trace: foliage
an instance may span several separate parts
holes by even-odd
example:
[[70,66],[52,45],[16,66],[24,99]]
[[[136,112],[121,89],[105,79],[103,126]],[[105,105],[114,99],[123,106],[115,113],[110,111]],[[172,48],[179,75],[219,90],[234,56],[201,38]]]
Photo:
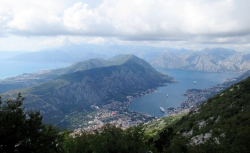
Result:
[[164,152],[162,151],[166,149],[170,146],[170,142],[174,135],[173,130],[171,127],[167,127],[163,129],[159,134],[159,138],[153,141],[154,146],[156,147],[159,152]]
[[[173,150],[180,147],[178,146],[183,146],[188,149],[185,151],[178,151],[181,152],[246,152],[250,152],[250,140],[249,142],[250,130],[249,126],[250,124],[250,82],[250,78],[247,79],[230,87],[219,94],[218,94],[211,98],[206,102],[202,104],[197,108],[189,113],[187,116],[183,116],[180,121],[173,125],[174,130],[175,128],[175,133],[179,133],[179,135],[175,136],[172,141],[169,150]],[[176,150],[172,152],[178,152]]]
[[135,127],[131,127],[125,130],[122,130],[121,128],[113,126],[113,125],[108,124],[104,126],[100,129],[93,132],[95,133],[89,133],[83,132],[80,134],[72,136],[72,134],[70,137],[70,132],[65,131],[67,132],[64,133],[65,139],[63,145],[64,149],[66,153],[79,153],[77,152],[86,153],[90,152],[101,153],[114,153],[135,152],[139,152],[137,153],[153,150],[155,150],[153,146],[152,145],[148,145],[147,141],[147,137],[145,136],[143,126],[141,125]]
[[125,130],[109,124],[105,125],[101,128],[90,133],[84,132],[77,134],[73,134],[72,131],[63,131],[60,135],[57,129],[49,125],[41,125],[42,118],[39,112],[25,112],[21,106],[23,101],[23,97],[19,94],[16,99],[8,99],[3,103],[0,98],[0,152],[54,152],[77,153],[105,153],[142,152],[166,152],[170,153],[187,152],[197,153],[216,152],[227,152],[231,153],[238,152],[250,152],[250,143],[249,139],[250,133],[250,92],[250,77],[240,83],[233,85],[229,88],[209,99],[186,115],[182,114],[175,116],[166,117],[147,125],[141,125],[129,128]]
[[63,132],[64,139],[63,144],[63,148],[65,153],[84,153],[93,152],[90,149],[90,140],[92,139],[92,135],[87,133],[83,132],[80,134],[78,134],[72,135],[72,131],[69,131],[67,130]]
[[92,133],[83,132],[79,134],[72,134],[72,131],[63,131],[60,135],[57,128],[55,128],[50,125],[42,125],[42,118],[39,112],[29,111],[25,111],[22,105],[24,99],[19,92],[17,99],[7,99],[4,103],[0,100],[0,138],[0,151],[4,153],[11,152],[39,152],[46,152],[51,153],[55,152],[70,153],[89,153],[93,152],[100,153],[109,153],[138,152],[138,153],[150,151],[157,152],[157,151],[161,152],[170,145],[170,140],[173,135],[173,130],[170,128],[163,129],[158,138],[151,138],[145,134],[145,127],[142,125],[131,127],[125,130],[115,126],[108,124],[97,130]]
[[30,111],[26,113],[22,105],[24,99],[19,92],[17,98],[13,99],[8,99],[3,102],[0,96],[0,152],[6,153],[13,152],[37,152],[35,153],[44,152],[52,153],[55,152],[59,152],[61,148],[61,144],[62,138],[58,133],[58,129],[49,125],[42,125],[42,118],[39,112]]
[[174,115],[163,117],[155,121],[149,123],[145,125],[145,134],[153,137],[154,136],[161,132],[164,128],[169,127],[170,127],[176,123],[178,121],[179,121],[182,116],[187,115],[187,113],[179,113],[181,114]]

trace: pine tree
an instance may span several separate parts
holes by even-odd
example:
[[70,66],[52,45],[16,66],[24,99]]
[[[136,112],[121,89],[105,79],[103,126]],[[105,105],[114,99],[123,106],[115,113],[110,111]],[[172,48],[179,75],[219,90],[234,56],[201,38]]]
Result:
[[19,92],[17,98],[13,99],[8,99],[3,102],[0,96],[0,152],[6,153],[19,152],[17,153],[28,152],[35,152],[33,153],[45,152],[50,153],[59,152],[62,140],[60,135],[58,129],[49,125],[42,125],[42,117],[39,111],[25,111],[22,106],[24,99]]

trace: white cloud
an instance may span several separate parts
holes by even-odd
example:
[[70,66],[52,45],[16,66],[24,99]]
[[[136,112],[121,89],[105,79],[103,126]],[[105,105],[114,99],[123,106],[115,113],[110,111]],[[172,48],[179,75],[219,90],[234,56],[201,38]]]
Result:
[[81,3],[83,2],[78,2],[71,7],[67,9],[64,11],[63,22],[64,26],[71,32],[74,34],[79,34],[77,35],[84,34],[91,34],[93,31],[95,34],[96,35],[98,31],[98,29],[93,29],[97,31],[95,31],[91,30],[96,26],[102,27],[101,26],[102,23],[100,19],[101,16],[93,9],[89,9],[87,4]]
[[40,43],[39,42],[39,46],[46,46],[53,47],[62,46],[66,44],[67,44],[68,40],[68,38],[64,36],[57,36],[59,37],[48,38],[46,39]]
[[[144,43],[159,44],[172,44],[179,45],[190,44],[190,46],[209,44],[239,44],[249,46],[250,24],[250,8],[250,1],[244,0],[188,0],[128,0],[124,1],[110,0],[102,0],[96,1],[84,0],[80,1],[54,0],[49,1],[29,0],[1,0],[0,11],[0,35],[1,39],[8,39],[5,37],[21,36],[30,37],[31,42],[35,39],[43,41],[38,44],[49,45],[48,40],[57,42],[59,39],[64,38],[77,43],[84,42],[106,43],[114,40],[128,42]],[[55,43],[59,45],[61,42]]]

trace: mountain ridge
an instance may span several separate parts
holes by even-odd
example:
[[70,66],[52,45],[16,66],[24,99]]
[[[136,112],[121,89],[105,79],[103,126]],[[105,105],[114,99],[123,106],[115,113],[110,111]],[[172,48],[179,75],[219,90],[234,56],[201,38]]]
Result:
[[246,152],[250,151],[248,137],[250,133],[249,124],[250,123],[249,116],[249,98],[250,80],[250,76],[244,80],[238,83],[232,85],[228,88],[219,93],[212,97],[192,111],[188,115],[184,117],[177,123],[173,126],[175,130],[180,132],[182,135],[182,139],[186,139],[186,144],[190,144],[189,145],[190,152],[210,152],[213,150],[217,152],[223,152],[223,150],[229,152]]
[[[129,101],[129,96],[140,95],[139,93],[145,92],[150,89],[150,90],[166,84],[173,82],[173,78],[158,72],[145,61],[133,55],[122,55],[116,60],[122,64],[94,68],[82,71],[78,71],[71,73],[62,75],[51,81],[24,89],[20,90],[26,99],[24,104],[27,109],[31,109],[40,110],[44,117],[44,122],[49,122],[54,124],[64,118],[68,114],[80,111],[87,112],[91,112],[94,110],[90,106],[95,105],[101,108],[105,105],[112,103],[118,103],[125,106],[120,108],[126,109]],[[3,95],[9,96],[10,94],[14,96],[17,90],[13,91],[9,91]],[[126,59],[120,62],[119,58]]]
[[[90,59],[82,62],[79,62],[75,63],[68,67],[64,68],[55,69],[49,70],[44,70],[32,73],[27,73],[13,77],[8,78],[0,81],[0,93],[6,92],[6,91],[10,90],[23,88],[36,85],[42,83],[52,80],[56,78],[61,75],[75,72],[80,71],[82,71],[94,68],[111,66],[112,65],[119,65],[121,64],[130,58],[133,58],[134,55],[130,54],[119,55],[112,58],[108,60],[106,60],[99,58]],[[146,64],[145,61],[144,64]]]
[[228,82],[230,86],[211,97],[190,111],[183,112],[176,115],[167,116],[149,123],[145,125],[145,131],[147,135],[151,136],[151,142],[157,142],[155,144],[164,150],[163,152],[175,153],[182,152],[186,153],[190,152],[195,153],[205,152],[203,153],[220,152],[226,152],[230,153],[239,152],[250,152],[250,144],[249,140],[250,130],[249,126],[250,122],[250,108],[249,104],[250,90],[250,76],[249,78],[250,70],[245,74],[238,78],[240,79],[244,79],[238,82],[240,80],[232,80]]
[[205,49],[201,51],[197,51],[182,55],[174,54],[169,52],[165,52],[163,53],[159,56],[151,61],[150,62],[151,66],[158,67],[174,69],[180,69],[191,70],[209,72],[228,72],[243,73],[249,70],[250,70],[250,54],[242,53],[227,49],[221,48],[215,48],[213,49]]

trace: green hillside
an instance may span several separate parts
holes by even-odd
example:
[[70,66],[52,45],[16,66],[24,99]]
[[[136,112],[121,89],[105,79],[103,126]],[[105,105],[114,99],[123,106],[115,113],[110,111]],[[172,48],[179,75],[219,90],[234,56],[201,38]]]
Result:
[[[92,134],[83,132],[82,135],[77,135],[73,138],[66,136],[65,142],[67,145],[65,150],[72,151],[73,147],[78,152],[84,151],[97,152],[143,152],[166,153],[226,153],[243,153],[250,152],[250,143],[249,139],[250,133],[250,87],[250,77],[241,82],[233,85],[227,89],[211,98],[190,112],[172,116],[165,117],[149,123],[122,130],[118,127],[107,125]],[[84,143],[85,147],[81,147]]]
[[[62,148],[61,152],[69,152],[73,153],[82,152],[143,152],[166,153],[238,153],[245,153],[250,152],[250,140],[249,142],[250,133],[250,76],[244,80],[231,86],[220,93],[212,97],[189,112],[173,116],[168,116],[146,124],[123,129],[121,127],[107,124],[96,130],[89,132],[84,132],[78,131],[73,133],[70,131],[55,132],[55,136],[59,136],[63,139],[58,140],[58,144],[55,149]],[[56,99],[51,103],[48,102],[53,98],[49,95],[56,95],[56,93],[60,93],[61,87],[69,93],[71,88],[64,88],[72,85],[77,88],[76,82],[79,81],[80,76],[92,76],[94,80],[88,79],[86,81],[92,83],[97,79],[99,84],[102,77],[108,79],[109,73],[114,74],[118,65],[110,66],[103,72],[99,68],[82,72],[73,73],[71,78],[69,75],[64,75],[52,82],[44,84],[38,88],[31,88],[27,89],[25,94],[29,100],[25,102],[26,104],[32,103],[40,106],[42,111],[49,110],[49,115],[54,116],[63,113],[64,109],[71,110],[75,117],[75,123],[80,121],[76,120],[77,116],[84,117],[80,112],[76,113],[72,110],[82,108],[75,103],[71,103],[62,109],[55,104],[62,100],[68,98],[69,94],[63,97]],[[149,73],[151,68],[146,66],[144,67],[133,60],[129,62],[123,62],[122,67],[118,69],[124,71],[128,68],[131,72],[136,72],[148,74],[153,77],[150,79],[158,78],[162,74]],[[3,125],[9,124],[5,120],[1,120]],[[1,113],[8,113],[11,111],[6,111],[3,108]],[[96,70],[98,72],[99,76],[94,76]],[[7,114],[4,119],[10,119]],[[92,85],[88,84],[88,90]],[[11,119],[16,118],[12,114]],[[16,99],[8,100],[14,102]],[[95,86],[94,87],[99,88],[102,86]],[[24,125],[20,128],[26,128]],[[124,74],[123,77],[128,78]],[[19,104],[16,108],[20,108]],[[119,77],[114,79],[119,80]],[[43,93],[46,96],[42,97]],[[50,97],[46,99],[43,97]],[[125,79],[121,81],[127,81]],[[12,111],[14,114],[16,111]],[[52,116],[50,119],[53,120]]]
[[[250,77],[241,82],[233,85],[227,89],[211,98],[193,110],[185,116],[182,116],[179,121],[164,128],[165,129],[169,128],[173,129],[173,136],[171,140],[170,144],[164,144],[166,152],[196,152],[198,153],[205,152],[209,153],[214,152],[225,152],[229,153],[242,152],[250,152],[250,140],[249,142],[250,134]],[[157,134],[160,135],[165,132],[161,132]],[[161,139],[166,139],[166,137],[162,137]]]
[[[158,72],[145,61],[133,55],[121,55],[110,59],[112,60],[104,62],[101,60],[93,60],[92,63],[102,63],[103,67],[98,67],[91,65],[91,61],[88,61],[88,65],[93,68],[86,69],[86,64],[81,65],[81,64],[73,66],[63,70],[63,72],[67,71],[67,73],[59,76],[56,79],[34,86],[20,90],[10,91],[4,94],[7,98],[10,95],[14,96],[19,92],[21,92],[25,98],[24,105],[27,109],[39,110],[43,116],[45,123],[56,124],[60,123],[63,128],[76,128],[83,125],[87,125],[89,121],[93,121],[92,117],[87,118],[85,117],[94,112],[95,116],[99,114],[104,114],[106,116],[114,111],[120,112],[121,115],[124,112],[130,112],[126,109],[128,106],[130,98],[135,98],[145,93],[162,85],[173,82],[173,78]],[[110,121],[110,118],[101,120],[104,122]],[[59,75],[61,70],[57,70]],[[80,113],[82,114],[76,116],[74,115]],[[119,119],[114,117],[117,121]],[[72,71],[74,73],[68,73]]]
[[[129,54],[127,55],[119,55],[112,58],[110,60],[106,60],[98,58],[91,59],[84,61],[75,63],[68,67],[64,68],[55,69],[49,70],[44,70],[32,73],[27,73],[5,79],[0,81],[0,93],[3,93],[8,91],[11,90],[24,88],[36,85],[50,81],[54,79],[55,79],[61,75],[68,74],[81,71],[89,70],[95,68],[107,67],[116,65],[120,65],[129,60],[132,59],[134,55]],[[135,57],[135,59],[139,61],[145,65],[149,65],[145,63],[147,62],[142,62],[143,60],[138,59],[140,58]]]
[[182,112],[182,113],[175,115],[163,117],[156,120],[152,122],[148,123],[144,125],[145,129],[145,134],[151,137],[153,137],[157,135],[159,133],[165,128],[173,125],[180,120],[183,116],[187,115],[187,113],[186,112]]
[[37,72],[31,73],[27,73],[23,74],[13,77],[8,78],[0,81],[0,93],[3,93],[10,90],[19,89],[36,85],[46,82],[50,81],[57,78],[59,76],[65,74],[73,73],[78,71],[82,71],[90,69],[99,67],[103,67],[111,65],[111,62],[101,59],[91,59],[89,60],[75,63],[68,67],[64,68],[55,69],[49,70],[42,70]]

